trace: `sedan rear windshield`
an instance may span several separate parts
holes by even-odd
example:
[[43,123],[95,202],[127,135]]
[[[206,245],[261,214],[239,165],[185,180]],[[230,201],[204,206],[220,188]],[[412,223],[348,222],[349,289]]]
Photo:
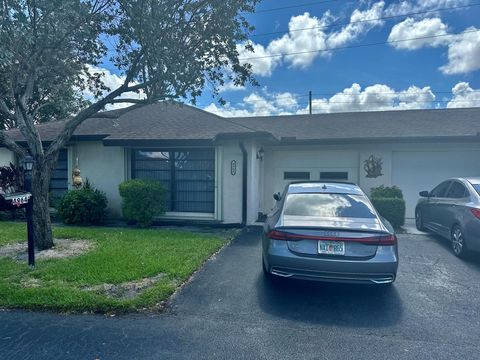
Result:
[[473,186],[479,195],[480,195],[480,184],[473,184]]
[[330,218],[334,217],[345,218],[376,218],[375,213],[365,196],[360,195],[342,194],[313,194],[288,194],[284,206],[284,215],[320,217]]

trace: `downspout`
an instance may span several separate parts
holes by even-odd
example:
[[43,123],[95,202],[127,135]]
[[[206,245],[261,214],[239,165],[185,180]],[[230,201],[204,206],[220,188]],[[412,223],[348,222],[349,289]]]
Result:
[[242,154],[242,226],[245,226],[247,222],[247,171],[248,163],[247,152],[243,142],[240,142],[239,144]]

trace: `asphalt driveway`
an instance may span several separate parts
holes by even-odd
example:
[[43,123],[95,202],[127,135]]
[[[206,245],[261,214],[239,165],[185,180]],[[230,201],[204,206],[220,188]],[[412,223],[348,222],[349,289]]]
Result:
[[399,235],[400,264],[397,282],[392,288],[383,289],[367,286],[355,286],[286,281],[273,285],[264,282],[261,274],[259,230],[251,229],[243,232],[241,236],[205,266],[185,288],[173,299],[167,312],[159,315],[131,315],[109,318],[103,316],[81,315],[66,316],[44,313],[6,312],[0,313],[0,359],[238,359],[457,359],[480,359],[480,258],[464,261],[454,258],[445,241],[435,237],[424,235]]

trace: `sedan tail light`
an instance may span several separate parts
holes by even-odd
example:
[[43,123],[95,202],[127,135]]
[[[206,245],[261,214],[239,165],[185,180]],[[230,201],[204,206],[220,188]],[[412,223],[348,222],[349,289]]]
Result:
[[294,234],[286,232],[276,230],[272,230],[266,234],[269,239],[290,241],[301,240],[317,240],[338,241],[353,242],[376,245],[394,245],[397,243],[397,239],[395,235],[390,234],[374,236],[364,237],[336,237],[314,236],[310,235]]
[[480,209],[476,208],[472,208],[470,209],[472,213],[476,218],[480,219]]

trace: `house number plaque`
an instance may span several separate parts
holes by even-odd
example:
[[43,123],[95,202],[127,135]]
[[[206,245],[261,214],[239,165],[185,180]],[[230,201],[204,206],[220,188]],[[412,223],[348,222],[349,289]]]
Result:
[[237,164],[236,160],[232,160],[231,163],[231,174],[232,176],[236,175],[237,169]]

